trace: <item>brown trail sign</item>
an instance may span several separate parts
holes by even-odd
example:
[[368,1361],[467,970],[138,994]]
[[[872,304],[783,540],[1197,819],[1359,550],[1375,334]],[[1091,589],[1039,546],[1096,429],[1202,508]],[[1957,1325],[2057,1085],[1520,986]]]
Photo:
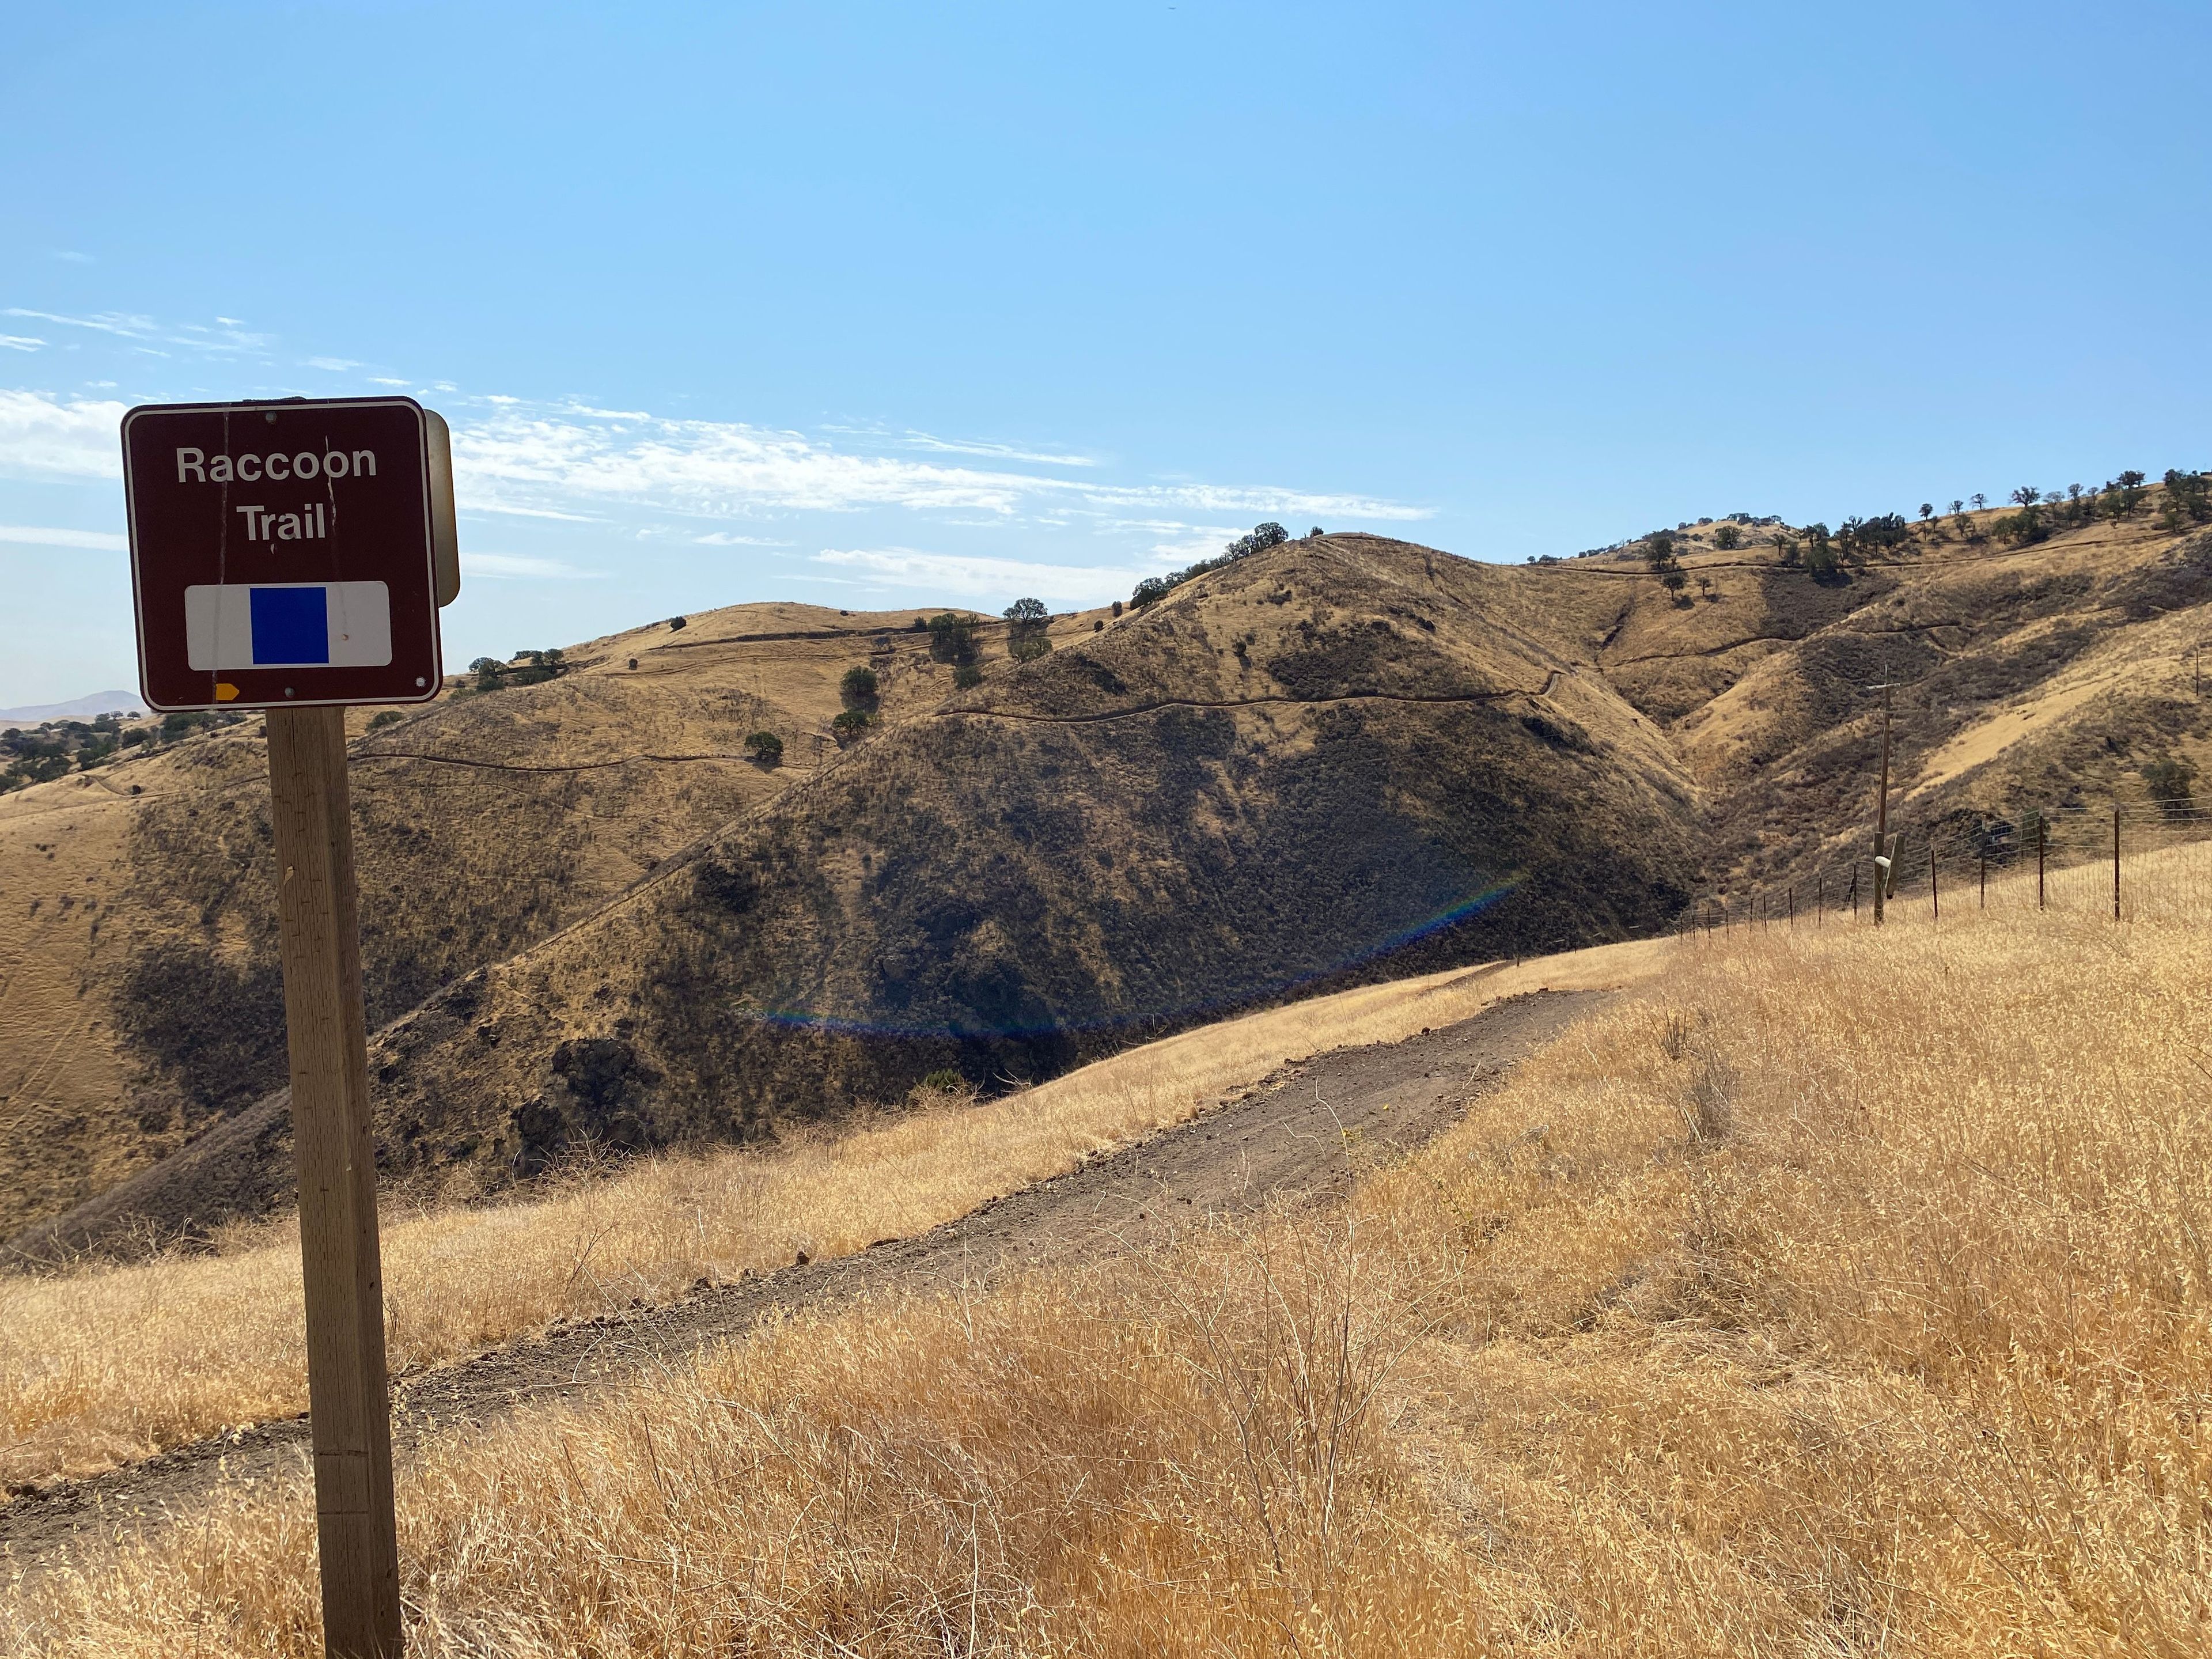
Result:
[[398,398],[141,407],[125,416],[122,431],[143,694],[153,708],[265,708],[301,1230],[312,1431],[325,1651],[337,1659],[398,1659],[402,1648],[374,1165],[343,707],[430,699],[443,679],[437,611],[459,588],[449,447],[444,421],[409,399]]

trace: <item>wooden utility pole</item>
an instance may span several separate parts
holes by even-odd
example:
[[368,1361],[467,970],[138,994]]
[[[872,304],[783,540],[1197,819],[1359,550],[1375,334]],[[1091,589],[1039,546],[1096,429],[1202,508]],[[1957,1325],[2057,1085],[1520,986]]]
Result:
[[2121,808],[2116,801],[2113,807],[2112,818],[2113,835],[2112,839],[2112,913],[2115,921],[2121,920]]
[[1816,927],[1824,925],[1825,915],[1824,893],[1824,872],[1816,872],[1816,895],[1815,915]]
[[335,1659],[399,1659],[403,1644],[394,1516],[376,1189],[343,708],[273,708],[266,716],[305,1292],[309,1391],[325,1651]]
[[2039,810],[2037,823],[2038,887],[2039,911],[2045,908],[2045,860],[2047,840],[2047,817]]
[[1890,684],[1885,680],[1881,688],[1883,696],[1881,770],[1875,843],[1876,878],[1874,899],[1874,921],[1876,927],[1883,925],[1886,892],[1891,871],[1884,861],[1893,856],[1887,844],[1887,820],[1891,743]]
[[1931,834],[1929,844],[1931,908],[1933,921],[1940,922],[1940,899],[1936,864],[1936,844]]

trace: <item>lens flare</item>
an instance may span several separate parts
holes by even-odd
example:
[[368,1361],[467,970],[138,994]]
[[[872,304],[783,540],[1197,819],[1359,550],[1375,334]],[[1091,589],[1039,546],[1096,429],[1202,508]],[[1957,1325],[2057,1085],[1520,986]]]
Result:
[[1179,1026],[1282,997],[1437,935],[1494,907],[1521,887],[1526,878],[1516,871],[1402,928],[1316,968],[1297,974],[1248,984],[1158,1008],[1122,1011],[1094,1018],[994,1023],[981,1018],[954,1024],[860,1018],[793,1006],[730,1010],[733,1018],[794,1030],[866,1038],[936,1039],[965,1042],[1091,1036],[1133,1027]]

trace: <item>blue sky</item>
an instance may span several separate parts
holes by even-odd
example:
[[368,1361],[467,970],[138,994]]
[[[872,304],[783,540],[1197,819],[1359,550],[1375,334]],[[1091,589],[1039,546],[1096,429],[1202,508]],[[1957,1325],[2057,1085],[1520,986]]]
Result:
[[44,5],[0,4],[0,707],[134,683],[114,422],[132,402],[409,390],[455,424],[466,589],[446,620],[451,663],[743,599],[794,598],[849,607],[1098,602],[1264,520],[1392,532],[1484,559],[1574,550],[1703,514],[1777,512],[1800,521],[2211,462],[2205,307],[2212,9],[2200,4],[1744,6],[911,6]]

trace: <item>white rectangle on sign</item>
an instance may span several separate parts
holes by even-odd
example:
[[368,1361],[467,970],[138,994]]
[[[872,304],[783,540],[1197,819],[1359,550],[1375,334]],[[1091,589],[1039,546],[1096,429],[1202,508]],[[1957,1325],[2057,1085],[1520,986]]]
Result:
[[188,666],[196,672],[272,667],[376,667],[391,663],[392,650],[389,588],[383,581],[192,585],[184,589]]

